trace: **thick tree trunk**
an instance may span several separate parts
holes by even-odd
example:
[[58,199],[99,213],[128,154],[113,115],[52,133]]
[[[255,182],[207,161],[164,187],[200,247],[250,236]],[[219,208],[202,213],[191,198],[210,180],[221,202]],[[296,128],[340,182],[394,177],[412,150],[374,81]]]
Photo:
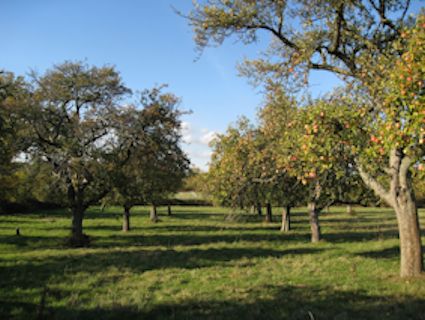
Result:
[[70,241],[70,245],[74,247],[83,247],[88,245],[89,241],[88,236],[86,236],[83,232],[83,226],[84,208],[81,206],[77,206],[73,208],[72,209],[72,228]]
[[169,204],[167,207],[167,212],[168,216],[171,216],[172,214],[171,206]]
[[128,206],[124,206],[123,222],[122,231],[127,232],[130,230],[130,207]]
[[266,207],[266,211],[265,222],[267,223],[271,223],[272,221],[272,207],[270,203],[267,203]]
[[415,202],[411,199],[410,195],[402,195],[398,198],[405,198],[398,200],[399,206],[395,209],[397,217],[400,242],[400,273],[401,277],[410,277],[419,275],[423,270],[423,263],[422,248],[418,215],[417,208]]
[[239,208],[240,210],[244,210],[245,207],[243,201],[239,201]]
[[283,207],[282,214],[282,220],[281,231],[284,232],[288,232],[290,229],[290,206],[285,206],[287,207]]
[[156,205],[152,204],[150,211],[150,220],[155,223],[158,222],[158,218]]
[[312,202],[308,205],[309,210],[309,214],[311,231],[311,239],[312,243],[319,242],[321,238],[321,234],[319,220],[319,212],[320,212],[317,208],[316,203]]
[[257,203],[256,208],[257,208],[257,212],[258,216],[262,216],[262,207],[260,203]]

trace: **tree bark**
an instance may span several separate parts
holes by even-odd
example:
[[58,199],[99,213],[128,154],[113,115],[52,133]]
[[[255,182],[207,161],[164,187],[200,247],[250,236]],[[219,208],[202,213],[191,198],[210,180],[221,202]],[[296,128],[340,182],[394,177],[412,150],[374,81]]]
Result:
[[72,214],[71,235],[69,241],[69,245],[73,247],[83,247],[89,245],[89,237],[83,233],[83,221],[85,209],[83,199],[83,190],[74,188],[71,178],[67,177],[66,181],[67,185],[67,195]]
[[272,221],[272,208],[271,203],[267,203],[266,208],[266,213],[265,222],[267,223],[271,223]]
[[123,232],[127,232],[130,231],[130,207],[128,206],[124,206],[123,223],[122,230]]
[[257,203],[256,208],[257,208],[257,212],[258,216],[262,216],[262,207],[260,203]]
[[168,216],[171,216],[172,214],[171,206],[169,204],[167,207],[167,212]]
[[399,205],[395,209],[397,217],[400,242],[400,273],[401,277],[405,277],[418,276],[423,270],[423,263],[422,248],[417,208],[415,203],[409,194],[404,194],[403,191],[397,200]]
[[285,206],[287,207],[283,207],[282,214],[282,220],[281,231],[284,232],[288,232],[290,229],[290,206]]
[[347,214],[351,215],[355,214],[354,213],[352,206],[353,205],[347,205],[346,210]]
[[88,245],[89,244],[88,237],[83,232],[83,226],[84,208],[81,206],[76,206],[72,208],[72,228],[70,241],[70,245],[74,247],[83,247]]
[[394,209],[397,217],[399,237],[400,239],[400,273],[401,277],[410,277],[419,276],[423,270],[423,255],[418,214],[410,170],[413,160],[400,150],[395,149],[390,152],[389,165],[386,171],[391,181],[389,191],[382,185],[364,169],[360,163],[357,163],[358,170],[365,184],[369,187],[383,200]]
[[158,218],[156,205],[154,204],[152,204],[150,211],[150,220],[155,223],[158,222]]
[[319,242],[321,238],[321,234],[319,220],[319,212],[320,212],[317,207],[315,202],[311,202],[308,206],[309,210],[309,214],[311,231],[311,242],[316,243],[314,242]]

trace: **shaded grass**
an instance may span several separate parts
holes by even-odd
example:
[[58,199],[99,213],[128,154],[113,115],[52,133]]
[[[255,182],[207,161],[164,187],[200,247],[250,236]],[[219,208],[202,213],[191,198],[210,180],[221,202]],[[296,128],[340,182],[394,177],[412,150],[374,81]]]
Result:
[[[121,208],[108,208],[104,213],[97,208],[90,208],[84,223],[85,230],[93,239],[91,248],[71,249],[63,245],[69,232],[70,219],[64,210],[48,211],[22,215],[0,216],[0,319],[232,319],[238,317],[245,319],[361,319],[425,319],[425,276],[404,281],[398,277],[399,253],[395,215],[391,210],[379,208],[356,208],[356,216],[346,215],[344,208],[332,208],[330,213],[324,213],[321,217],[324,240],[318,244],[310,244],[308,218],[303,207],[293,212],[293,230],[286,234],[280,234],[277,214],[275,223],[265,224],[258,216],[231,212],[225,209],[210,207],[174,207],[172,216],[168,217],[164,208],[159,210],[161,222],[153,225],[148,219],[148,208],[138,206],[132,213],[132,231],[126,234],[121,232]],[[15,236],[15,230],[19,226],[22,236]],[[45,301],[43,311],[40,302],[44,294]],[[422,210],[421,215],[423,226],[425,215]]]

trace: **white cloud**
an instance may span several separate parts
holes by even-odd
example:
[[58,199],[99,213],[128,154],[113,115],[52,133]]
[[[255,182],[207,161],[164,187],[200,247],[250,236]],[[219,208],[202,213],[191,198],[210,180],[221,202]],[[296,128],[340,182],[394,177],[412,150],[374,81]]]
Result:
[[181,126],[182,138],[185,143],[191,143],[192,141],[191,126],[189,122],[182,122]]
[[181,129],[183,140],[185,143],[192,144],[197,144],[204,145],[208,146],[211,141],[217,136],[217,132],[215,131],[204,128],[198,128],[192,125],[191,123],[187,122],[182,122]]
[[182,122],[181,131],[184,144],[183,143],[183,148],[188,155],[192,163],[193,164],[203,170],[207,170],[208,163],[210,159],[212,152],[208,144],[218,135],[216,131],[205,128],[199,128],[189,122],[184,121],[186,122]]
[[214,131],[209,131],[205,133],[200,137],[201,144],[202,143],[206,145],[210,145],[209,144],[213,139],[217,137],[217,133]]

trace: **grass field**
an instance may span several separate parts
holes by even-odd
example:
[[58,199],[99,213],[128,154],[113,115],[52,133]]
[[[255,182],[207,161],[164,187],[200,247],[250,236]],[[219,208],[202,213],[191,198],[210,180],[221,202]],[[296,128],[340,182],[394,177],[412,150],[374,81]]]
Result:
[[[92,236],[91,248],[71,249],[64,246],[66,237],[69,233],[70,217],[63,211],[57,211],[20,215],[0,216],[0,319],[242,319],[425,319],[425,277],[403,280],[398,277],[399,258],[395,216],[391,210],[379,208],[373,209],[356,208],[356,216],[346,216],[344,208],[333,208],[321,217],[324,240],[318,244],[309,244],[309,227],[305,209],[296,210],[293,216],[292,231],[286,234],[279,233],[279,220],[268,226],[255,216],[248,214],[233,216],[225,209],[209,207],[175,207],[172,217],[165,216],[165,209],[159,211],[161,222],[154,224],[148,222],[148,208],[139,207],[133,210],[132,223],[133,230],[127,234],[121,232],[121,216],[119,208],[110,208],[102,214],[96,207],[88,211],[84,225],[86,233]],[[425,211],[421,210],[422,225],[425,225]],[[21,237],[14,236],[17,226],[21,231]]]

